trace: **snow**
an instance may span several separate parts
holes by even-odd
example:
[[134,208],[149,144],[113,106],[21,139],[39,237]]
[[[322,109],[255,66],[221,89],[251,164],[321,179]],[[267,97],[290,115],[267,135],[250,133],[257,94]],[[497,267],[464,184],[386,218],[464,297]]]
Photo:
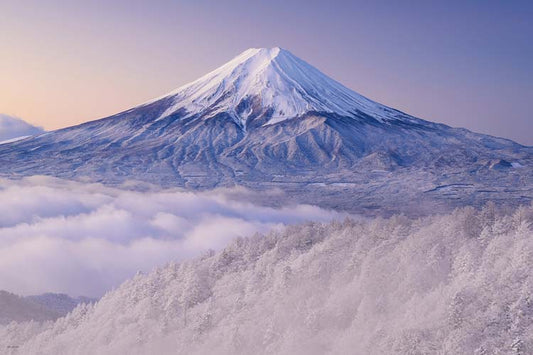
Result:
[[265,235],[238,239],[219,253],[209,252],[197,259],[179,264],[171,263],[148,274],[139,274],[105,296],[94,306],[80,306],[67,316],[53,323],[20,323],[0,328],[1,346],[17,345],[21,354],[378,354],[533,354],[533,307],[532,302],[533,268],[533,207],[524,207],[505,213],[498,211],[492,204],[478,211],[468,208],[456,210],[452,214],[415,219],[398,216],[387,219],[302,224]]
[[[478,207],[491,198],[503,206],[520,206],[533,199],[532,149],[508,141],[419,120],[374,102],[337,83],[284,49],[250,49],[220,68],[158,100],[116,116],[1,146],[2,174],[9,177],[41,174],[121,185],[125,188],[36,177],[0,181],[0,253],[0,284],[10,284],[27,294],[29,287],[52,287],[55,293],[73,287],[98,293],[134,274],[133,270],[148,269],[172,259],[181,260],[211,248],[218,249],[235,236],[274,229],[268,235],[237,239],[220,253],[210,251],[196,260],[161,267],[147,275],[140,273],[93,305],[83,305],[55,323],[23,323],[0,327],[0,348],[21,349],[16,353],[110,353],[278,353],[282,354],[345,353],[381,354],[430,353],[533,353],[533,309],[531,305],[533,245],[533,207],[523,207],[499,215],[491,204],[479,212],[468,206],[448,215],[411,219],[404,216],[326,223],[339,213],[299,203],[382,216],[400,212],[412,216],[432,214],[467,205]],[[46,303],[63,308],[64,297],[44,296]],[[256,191],[240,193],[220,186],[248,186]],[[159,188],[163,186],[219,190],[198,192]],[[208,121],[218,114],[228,114],[240,127],[230,119]],[[283,230],[282,224],[315,220]],[[247,131],[249,121],[256,119],[261,123]],[[311,110],[322,112],[293,121]]]
[[157,100],[170,97],[175,103],[161,115],[160,120],[181,109],[186,109],[191,116],[208,112],[210,117],[222,112],[230,112],[239,124],[244,128],[248,117],[252,112],[252,108],[245,112],[238,112],[238,105],[246,99],[259,98],[261,108],[265,111],[272,108],[271,119],[265,124],[273,124],[314,111],[333,113],[345,116],[352,116],[354,111],[358,109],[379,119],[391,119],[386,113],[387,108],[360,95],[325,75],[315,68],[286,50],[277,48],[253,48],[245,51],[224,65],[193,82],[185,85]]
[[3,144],[15,142],[26,138],[31,137],[27,135],[26,136],[22,136],[9,139],[2,141],[0,141],[0,144]]
[[[513,142],[421,120],[371,101],[343,86],[284,49],[250,49],[220,68],[158,100],[110,117],[0,146],[0,175],[5,177],[43,175],[109,184],[121,184],[130,179],[168,187],[183,187],[189,189],[210,189],[223,186],[244,186],[257,191],[280,188],[295,203],[317,204],[322,207],[342,209],[355,213],[426,213],[428,206],[440,206],[442,211],[465,205],[482,206],[486,201],[497,200],[516,206],[533,200],[533,147],[524,147]],[[425,193],[434,187],[460,183],[473,184],[468,193],[454,189],[442,189]],[[524,168],[511,168],[510,162],[519,162]],[[322,183],[309,190],[308,184]],[[305,114],[309,109],[322,111]]]

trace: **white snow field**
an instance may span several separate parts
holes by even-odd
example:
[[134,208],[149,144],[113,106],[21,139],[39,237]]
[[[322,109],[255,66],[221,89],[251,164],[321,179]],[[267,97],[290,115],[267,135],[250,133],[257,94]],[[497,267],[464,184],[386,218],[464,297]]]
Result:
[[367,220],[302,224],[269,234],[237,239],[222,251],[178,264],[171,263],[145,275],[139,274],[107,294],[95,306],[80,306],[67,316],[55,322],[11,324],[0,329],[0,346],[14,354],[519,354],[533,354],[533,207],[521,207],[513,211],[499,212],[490,203],[479,212],[469,207],[456,210],[452,214],[412,219],[402,216]]

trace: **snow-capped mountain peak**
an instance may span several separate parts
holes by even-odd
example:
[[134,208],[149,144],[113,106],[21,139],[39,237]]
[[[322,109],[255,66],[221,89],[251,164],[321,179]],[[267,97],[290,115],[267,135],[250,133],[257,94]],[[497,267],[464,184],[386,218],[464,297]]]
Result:
[[[131,179],[171,187],[202,189],[239,185],[258,191],[274,188],[286,191],[291,202],[319,204],[327,208],[344,208],[357,213],[397,211],[420,213],[464,205],[480,205],[490,199],[502,199],[514,205],[530,202],[533,198],[530,186],[533,179],[533,148],[521,146],[513,142],[422,120],[372,101],[345,87],[286,50],[272,48],[247,50],[223,66],[159,99],[109,117],[0,146],[0,176],[49,175],[72,179],[81,178],[111,184],[120,184]],[[273,202],[267,193],[265,203]]]
[[207,118],[222,112],[228,112],[240,126],[245,127],[248,118],[268,115],[266,124],[272,124],[313,111],[333,113],[345,116],[351,116],[358,110],[382,119],[387,117],[383,111],[385,107],[368,99],[345,87],[286,50],[274,46],[274,48],[252,48],[245,51],[224,65],[193,82],[187,84],[164,96],[165,99],[171,99],[173,103],[159,118],[162,119],[181,109],[185,109],[189,116],[201,114]]

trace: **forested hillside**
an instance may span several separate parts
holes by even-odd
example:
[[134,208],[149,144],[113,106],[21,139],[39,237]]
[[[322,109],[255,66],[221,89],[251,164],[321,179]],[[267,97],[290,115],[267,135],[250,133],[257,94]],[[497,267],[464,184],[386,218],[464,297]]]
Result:
[[13,353],[87,354],[148,353],[304,354],[344,353],[361,354],[425,354],[434,353],[457,354],[525,354],[533,352],[533,278],[531,272],[533,264],[533,208],[520,208],[514,211],[498,212],[494,205],[488,205],[480,211],[469,208],[457,210],[452,214],[413,220],[400,216],[384,219],[303,224],[270,234],[237,239],[220,253],[212,252],[192,261],[164,266],[147,275],[139,274],[102,298],[95,306],[80,306],[72,313],[54,323],[41,324],[35,323],[12,324],[0,330],[1,347],[20,346]]

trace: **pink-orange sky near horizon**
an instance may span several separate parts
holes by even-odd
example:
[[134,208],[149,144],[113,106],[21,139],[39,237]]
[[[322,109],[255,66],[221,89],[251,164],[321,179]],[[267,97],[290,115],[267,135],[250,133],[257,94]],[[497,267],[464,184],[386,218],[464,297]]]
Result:
[[532,4],[524,1],[452,1],[444,2],[416,1],[408,3],[388,1],[363,2],[343,0],[333,1],[274,0],[261,2],[235,0],[221,1],[123,1],[61,1],[57,0],[23,1],[0,1],[0,112],[18,117],[49,130],[60,128],[111,115],[166,93],[216,68],[249,47],[283,47],[347,86],[372,99],[422,118],[513,139],[523,144],[533,145],[533,120],[529,108],[533,95],[533,45]]

